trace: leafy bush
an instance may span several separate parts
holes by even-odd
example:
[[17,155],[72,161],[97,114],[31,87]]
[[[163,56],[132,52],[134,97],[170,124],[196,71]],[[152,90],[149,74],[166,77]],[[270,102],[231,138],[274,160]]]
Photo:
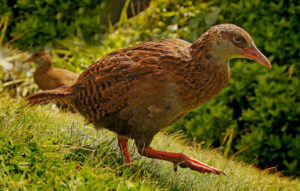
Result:
[[25,49],[32,47],[42,46],[48,43],[54,42],[65,37],[74,36],[78,33],[86,40],[90,42],[99,42],[101,33],[103,34],[104,29],[100,22],[100,14],[105,10],[105,6],[108,1],[99,0],[95,1],[76,1],[66,0],[68,1],[52,0],[45,1],[37,0],[10,1],[1,0],[0,16],[7,15],[11,17],[9,25],[7,39],[17,38],[20,34],[22,37],[16,41],[18,47]]
[[299,78],[289,76],[286,66],[278,67],[274,65],[274,72],[266,74],[255,79],[257,85],[253,96],[249,96],[248,100],[249,104],[249,108],[243,110],[240,120],[244,122],[244,129],[249,130],[243,133],[235,147],[237,149],[241,149],[248,145],[251,145],[247,150],[247,152],[241,153],[241,156],[248,161],[253,161],[257,154],[257,164],[268,166],[279,166],[279,169],[287,168],[286,172],[289,174],[295,173],[300,175],[296,170],[300,167],[300,100],[300,82]]
[[147,7],[149,3],[149,0],[111,0],[83,0],[85,1],[77,0],[21,0],[23,1],[12,0],[8,1],[4,0],[0,0],[0,20],[2,16],[10,16],[10,21],[6,40],[11,39],[18,38],[20,39],[14,43],[18,48],[27,49],[35,48],[47,45],[67,37],[79,37],[91,44],[99,44],[103,39],[104,32],[108,29],[113,30],[112,26],[121,18],[123,22],[127,20],[127,16],[133,16]]

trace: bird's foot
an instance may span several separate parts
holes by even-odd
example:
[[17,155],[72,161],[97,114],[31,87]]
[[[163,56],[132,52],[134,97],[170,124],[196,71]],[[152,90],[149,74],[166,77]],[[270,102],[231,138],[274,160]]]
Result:
[[197,160],[192,158],[186,157],[185,160],[180,163],[179,164],[180,167],[185,168],[189,168],[196,171],[203,173],[210,173],[219,174],[217,175],[222,174],[226,176],[226,174],[220,170],[210,166]]
[[142,155],[151,158],[159,159],[169,161],[174,163],[174,170],[176,173],[177,169],[177,165],[178,165],[183,168],[189,168],[196,171],[203,173],[208,173],[221,174],[226,175],[225,173],[219,170],[201,162],[195,159],[187,157],[187,156],[181,153],[174,153],[159,151],[155,150],[150,147],[146,147],[148,148],[138,148],[138,152]]

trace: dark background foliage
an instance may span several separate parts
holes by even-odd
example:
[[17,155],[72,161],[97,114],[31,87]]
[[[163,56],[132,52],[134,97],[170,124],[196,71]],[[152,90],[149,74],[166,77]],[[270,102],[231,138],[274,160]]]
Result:
[[[124,0],[40,0],[0,0],[1,5],[0,10],[0,15],[2,16],[6,15],[10,16],[9,26],[6,33],[7,33],[6,39],[12,39],[21,35],[22,37],[16,43],[17,46],[22,49],[40,48],[42,46],[58,41],[63,38],[79,36],[89,43],[98,44],[100,43],[104,33],[110,25],[112,25],[118,22],[126,1]],[[141,0],[134,0],[132,6],[128,7],[128,16],[133,16],[133,14],[137,14],[148,6],[149,1]]]
[[[127,17],[121,14],[126,1],[94,1],[86,0],[82,1],[38,0],[8,1],[1,0],[0,16],[9,15],[10,20],[5,39],[7,41],[23,34],[13,45],[23,49],[30,49],[46,45],[50,43],[54,44],[64,38],[79,37],[90,43],[103,43],[105,35],[118,30],[120,36],[108,45],[124,42],[121,46],[126,46],[134,42],[168,38],[180,38],[193,42],[212,25],[220,23],[233,23],[242,27],[250,33],[259,49],[268,57],[274,67],[270,70],[254,62],[239,59],[231,61],[231,81],[220,96],[192,112],[184,119],[169,128],[170,133],[181,130],[190,138],[207,146],[219,147],[223,148],[224,155],[238,158],[257,165],[263,168],[276,167],[287,175],[300,175],[300,83],[299,79],[300,65],[300,22],[300,4],[298,0],[280,0],[272,1],[254,0],[250,1],[242,0],[231,1],[227,0],[197,1],[176,0],[152,1],[149,8],[127,22]],[[141,1],[133,13],[127,9],[128,16],[136,15],[140,11],[147,7],[149,1]],[[126,39],[121,38],[122,33]],[[120,47],[116,45],[111,47]]]

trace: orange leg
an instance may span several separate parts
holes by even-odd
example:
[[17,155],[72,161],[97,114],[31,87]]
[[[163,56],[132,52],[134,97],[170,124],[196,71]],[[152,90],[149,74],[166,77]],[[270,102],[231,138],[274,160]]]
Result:
[[[226,174],[219,170],[201,162],[195,159],[190,158],[183,154],[179,153],[174,153],[159,151],[155,150],[150,147],[146,147],[148,148],[138,148],[138,152],[142,155],[147,157],[152,158],[169,161],[174,163],[176,165],[178,165],[177,164],[183,168],[189,168],[196,171],[203,173],[208,173],[221,174],[227,175]],[[176,171],[176,166],[175,166],[174,170]]]
[[130,157],[128,151],[128,147],[127,142],[128,144],[128,138],[123,137],[119,136],[118,139],[118,143],[123,156],[125,158],[125,162],[128,163],[130,163],[131,162]]

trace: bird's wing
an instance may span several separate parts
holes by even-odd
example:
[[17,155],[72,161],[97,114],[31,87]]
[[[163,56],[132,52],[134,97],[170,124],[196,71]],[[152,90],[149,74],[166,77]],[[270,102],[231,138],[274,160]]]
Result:
[[48,75],[42,76],[43,78],[46,76],[48,77],[47,80],[43,79],[45,82],[46,83],[50,85],[51,82],[53,87],[54,88],[50,88],[53,89],[62,86],[70,86],[74,84],[78,78],[78,75],[75,73],[71,71],[65,69],[59,68],[53,68],[53,69],[48,71],[47,74]]
[[[115,67],[111,65],[115,65],[121,63],[128,62],[128,64],[141,63],[151,63],[148,61],[153,61],[152,64],[163,64],[164,57],[169,63],[171,57],[171,63],[175,59],[179,60],[181,58],[185,59],[189,59],[189,46],[191,46],[191,43],[185,41],[180,39],[162,39],[164,40],[151,41],[138,44],[134,46],[114,51],[110,53],[96,63],[92,65],[83,72],[79,77],[78,81],[84,79],[90,75],[91,73],[103,71],[109,71],[111,67]],[[152,59],[158,59],[163,62],[156,62]]]
[[178,39],[164,39],[166,40],[155,41],[143,43],[135,46],[115,51],[107,55],[96,63],[92,65],[80,75],[74,87],[74,91],[75,97],[74,101],[77,108],[82,113],[91,121],[96,121],[105,116],[121,110],[121,109],[126,107],[128,103],[128,99],[135,97],[135,93],[144,94],[146,90],[155,91],[155,88],[163,88],[170,79],[169,70],[170,68],[175,66],[174,62],[183,62],[180,59],[187,56],[186,52],[182,52],[176,51],[181,48],[183,50],[190,45],[189,43]]
[[70,86],[74,83],[75,83],[79,76],[79,75],[71,71],[64,69],[58,68],[58,70],[63,71],[57,74],[61,74],[60,73],[64,76],[60,76],[61,80],[64,86],[65,85]]
[[[100,118],[118,111],[125,107],[126,107],[128,97],[132,93],[137,80],[140,80],[141,77],[151,73],[158,73],[163,71],[156,65],[144,64],[143,63],[148,60],[138,63],[134,63],[130,57],[126,56],[120,56],[113,58],[104,58],[93,67],[88,70],[88,74],[85,78],[81,78],[76,84],[74,88],[75,96],[75,105],[79,111],[86,115],[90,122],[99,120]],[[102,65],[108,63],[110,64],[102,68]]]

